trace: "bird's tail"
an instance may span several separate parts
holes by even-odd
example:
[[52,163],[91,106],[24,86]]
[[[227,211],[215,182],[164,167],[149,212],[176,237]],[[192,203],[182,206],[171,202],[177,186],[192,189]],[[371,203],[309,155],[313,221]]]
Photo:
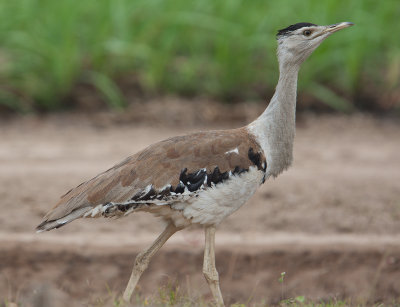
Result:
[[38,233],[62,227],[66,224],[71,222],[76,219],[79,218],[83,217],[86,213],[92,209],[92,207],[84,207],[73,211],[67,215],[61,218],[53,220],[49,220],[48,218],[45,218],[49,215],[46,215],[42,223],[39,224],[36,228],[36,232]]

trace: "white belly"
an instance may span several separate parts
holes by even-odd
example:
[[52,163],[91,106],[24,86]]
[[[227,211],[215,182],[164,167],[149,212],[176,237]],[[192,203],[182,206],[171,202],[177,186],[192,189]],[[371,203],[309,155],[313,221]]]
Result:
[[[189,224],[196,224],[215,225],[220,223],[225,218],[237,210],[246,203],[249,198],[253,195],[262,182],[264,174],[255,167],[250,167],[248,171],[243,173],[238,176],[233,176],[228,180],[215,186],[202,191],[196,196],[184,203],[175,204],[170,207],[181,212],[183,216]],[[180,224],[184,221],[173,219],[176,224]]]

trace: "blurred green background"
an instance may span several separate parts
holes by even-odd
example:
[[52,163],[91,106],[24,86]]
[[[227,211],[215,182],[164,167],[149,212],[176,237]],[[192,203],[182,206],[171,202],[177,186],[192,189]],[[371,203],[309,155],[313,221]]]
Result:
[[328,24],[344,21],[352,21],[357,25],[336,34],[323,43],[302,67],[299,85],[300,107],[311,108],[322,104],[326,108],[345,112],[357,109],[375,111],[400,112],[400,1],[346,0],[305,0],[301,1],[231,0],[227,1],[205,0],[198,1],[176,0],[95,0],[74,1],[69,0],[0,0],[0,104],[2,108],[23,112],[55,110],[73,108],[78,87],[84,86],[102,95],[104,101],[112,108],[123,108],[134,95],[146,97],[166,94],[187,97],[203,96],[229,103],[248,100],[264,100],[272,94],[278,77],[278,69],[275,53],[276,46],[275,35],[277,30],[294,23],[305,21],[320,24]]

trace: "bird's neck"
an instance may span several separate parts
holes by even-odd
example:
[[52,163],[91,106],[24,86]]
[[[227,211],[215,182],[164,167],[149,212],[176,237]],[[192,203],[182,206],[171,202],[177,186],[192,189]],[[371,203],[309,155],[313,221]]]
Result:
[[280,64],[280,75],[277,87],[275,93],[266,109],[259,118],[247,126],[251,134],[254,134],[264,151],[267,159],[267,177],[271,175],[275,177],[290,166],[292,162],[293,152],[293,145],[295,133],[295,121],[296,103],[297,81],[299,68],[283,64]]

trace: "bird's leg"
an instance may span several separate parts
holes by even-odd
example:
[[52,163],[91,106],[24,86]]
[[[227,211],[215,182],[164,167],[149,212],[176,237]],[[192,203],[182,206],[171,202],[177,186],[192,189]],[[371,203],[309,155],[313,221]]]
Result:
[[215,234],[216,230],[215,226],[210,226],[205,228],[205,246],[203,268],[203,272],[215,300],[218,306],[224,306],[223,298],[220,290],[219,283],[219,276],[215,266],[215,252],[214,248],[215,244]]
[[129,282],[123,295],[123,301],[129,302],[132,294],[137,283],[142,274],[146,269],[152,257],[165,243],[174,233],[182,229],[182,228],[177,227],[171,222],[160,235],[147,250],[141,252],[137,255],[131,275]]

